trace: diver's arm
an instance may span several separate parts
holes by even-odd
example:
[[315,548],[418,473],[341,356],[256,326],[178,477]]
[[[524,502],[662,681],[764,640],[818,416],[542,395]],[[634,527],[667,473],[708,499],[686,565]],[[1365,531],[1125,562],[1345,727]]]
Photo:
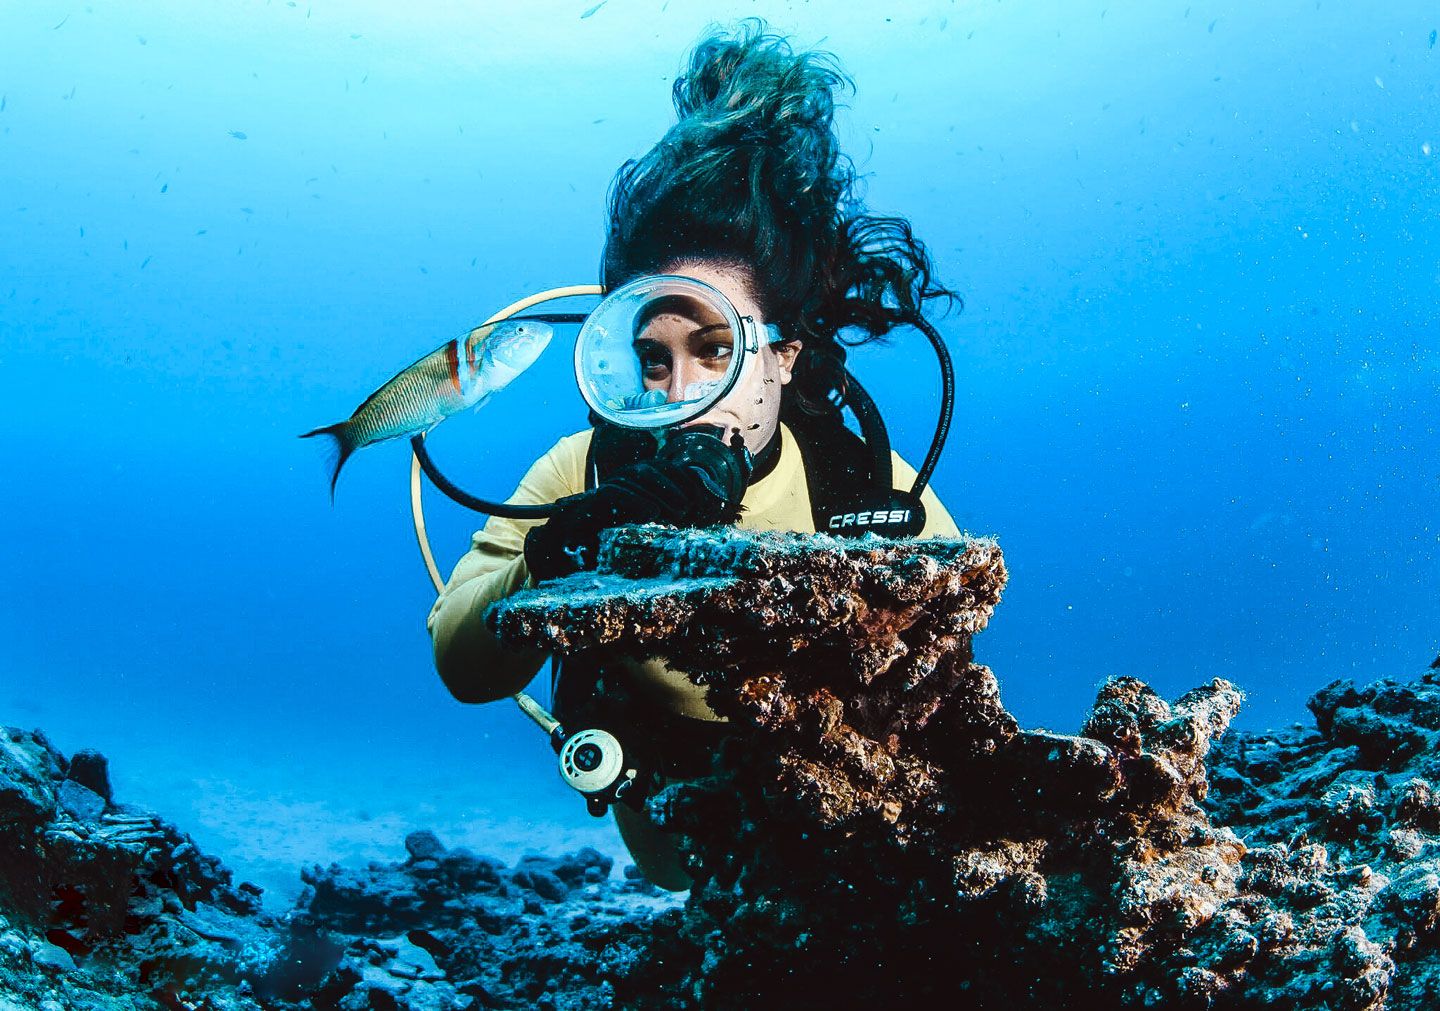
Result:
[[[503,698],[523,689],[543,665],[547,654],[540,650],[503,648],[484,621],[484,612],[491,604],[533,584],[523,553],[526,532],[540,521],[492,517],[473,535],[471,550],[461,558],[428,616],[427,627],[432,637],[436,668],[447,688],[459,701],[477,703]],[[589,431],[562,440],[531,467],[509,501],[516,503],[543,503],[583,491],[583,471]]]
[[[953,519],[938,498],[931,483],[922,491],[921,499],[926,515],[925,525],[917,537],[957,537],[960,533]],[[892,452],[893,487],[907,491],[912,487],[918,473],[896,453]]]

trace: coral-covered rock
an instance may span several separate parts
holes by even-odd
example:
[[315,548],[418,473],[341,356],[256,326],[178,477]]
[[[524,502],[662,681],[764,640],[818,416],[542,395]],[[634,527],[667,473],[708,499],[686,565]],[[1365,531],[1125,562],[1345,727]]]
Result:
[[0,805],[5,808],[6,826],[0,834],[0,912],[10,928],[0,936],[0,994],[28,1007],[181,1007],[186,992],[218,993],[215,1008],[257,1007],[235,991],[267,964],[277,924],[259,913],[258,890],[249,885],[231,886],[231,874],[174,827],[147,812],[113,803],[103,757],[91,751],[68,761],[39,734],[0,727]]
[[651,803],[659,822],[683,836],[695,882],[689,903],[647,951],[646,969],[622,985],[621,996],[632,1006],[666,1006],[660,985],[714,1008],[749,1007],[758,999],[794,1007],[856,1007],[895,998],[940,997],[984,1007],[1025,997],[1063,1003],[1081,991],[1109,1003],[1221,993],[1235,985],[1236,952],[1188,974],[1188,939],[1236,894],[1243,843],[1204,816],[1205,755],[1240,706],[1241,693],[1220,679],[1169,704],[1132,678],[1106,684],[1082,737],[1023,732],[1003,708],[994,674],[974,662],[970,641],[989,619],[1006,581],[1002,556],[994,542],[981,539],[894,541],[718,531],[664,538],[642,528],[617,532],[605,542],[599,574],[575,576],[495,608],[496,631],[515,643],[636,657],[657,653],[708,689],[707,701],[740,731],[708,779],[674,785]]
[[180,1011],[283,1011],[384,1008],[399,1011],[545,1007],[566,1011],[610,1006],[614,984],[635,960],[645,922],[674,902],[641,882],[610,883],[611,859],[591,849],[559,857],[528,856],[513,872],[499,861],[445,846],[431,832],[414,832],[404,841],[409,858],[396,864],[376,863],[361,871],[312,868],[303,875],[309,886],[294,909],[280,918],[261,910],[258,887],[244,883],[232,888],[230,873],[171,825],[148,812],[112,801],[101,756],[66,761],[39,733],[0,730],[0,996],[0,1010]]
[[[1374,869],[1385,854],[1424,861],[1440,811],[1430,785],[1440,771],[1414,766],[1435,750],[1440,700],[1396,686],[1331,686],[1312,702],[1322,735],[1256,743],[1242,767],[1222,766],[1212,799],[1206,761],[1241,704],[1241,692],[1219,678],[1168,703],[1132,677],[1108,681],[1078,737],[1022,731],[1000,703],[996,678],[972,659],[971,639],[988,621],[1006,580],[999,549],[986,540],[882,541],[718,531],[677,536],[631,528],[607,538],[599,569],[511,599],[491,613],[495,631],[513,643],[629,659],[659,654],[708,690],[707,701],[738,730],[705,779],[674,784],[650,803],[658,822],[680,835],[695,883],[685,909],[665,915],[638,968],[617,990],[626,1007],[712,1007],[774,1006],[848,1008],[919,997],[966,1006],[1380,1009],[1400,985],[1416,1001],[1424,987],[1407,984],[1401,952],[1422,950],[1440,918],[1440,876],[1424,865],[1394,880]],[[1375,772],[1418,773],[1392,785]]]
[[67,765],[66,779],[88,789],[97,795],[107,804],[113,800],[109,777],[108,762],[104,755],[92,749],[84,749],[71,756]]
[[1422,1008],[1440,1001],[1440,800],[1433,784],[1440,781],[1440,672],[1429,672],[1414,681],[1383,680],[1362,688],[1349,681],[1334,681],[1308,702],[1318,729],[1235,735],[1217,751],[1210,804],[1215,818],[1227,822],[1255,848],[1245,861],[1249,879],[1272,911],[1290,916],[1290,979],[1282,983],[1266,968],[1256,973],[1295,1007],[1367,1007]]

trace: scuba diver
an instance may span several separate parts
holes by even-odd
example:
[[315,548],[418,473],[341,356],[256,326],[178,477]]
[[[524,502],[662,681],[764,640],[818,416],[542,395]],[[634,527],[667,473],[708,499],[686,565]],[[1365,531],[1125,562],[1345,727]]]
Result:
[[[456,699],[477,704],[521,693],[547,659],[539,650],[502,648],[484,620],[487,607],[519,590],[594,567],[601,533],[613,526],[656,522],[682,528],[732,523],[743,529],[954,537],[959,531],[927,483],[943,440],[943,426],[920,474],[891,451],[872,403],[845,369],[846,348],[912,325],[932,336],[951,392],[948,356],[921,311],[928,302],[959,300],[933,280],[929,254],[903,218],[868,215],[858,202],[854,167],[840,152],[833,128],[834,92],[850,84],[828,53],[795,53],[786,40],[752,21],[730,32],[714,30],[697,45],[672,91],[679,120],[647,155],[623,165],[611,187],[601,281],[607,296],[585,322],[576,373],[593,376],[591,427],[562,439],[529,469],[508,503],[558,503],[546,520],[492,516],[455,567],[428,616],[437,671]],[[600,665],[572,656],[556,672],[551,703],[560,722],[603,727],[649,758],[657,782],[703,776],[728,729],[696,685],[658,659]],[[618,829],[642,875],[663,889],[685,890],[691,883],[672,839],[656,827],[639,804],[613,803]],[[879,487],[878,507],[848,505],[859,491]],[[859,416],[863,440],[842,419],[847,406]],[[612,385],[615,374],[631,375],[632,388]],[[635,414],[655,415],[644,426],[630,423]],[[681,421],[661,426],[668,411]]]

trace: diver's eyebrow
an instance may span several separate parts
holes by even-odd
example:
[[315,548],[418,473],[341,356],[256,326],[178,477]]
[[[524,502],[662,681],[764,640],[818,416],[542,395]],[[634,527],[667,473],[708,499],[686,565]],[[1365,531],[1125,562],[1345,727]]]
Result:
[[723,321],[721,322],[698,328],[687,335],[692,339],[702,337],[715,330],[730,330],[730,325]]
[[[687,339],[694,340],[703,337],[716,330],[723,330],[727,331],[731,329],[728,323],[722,321],[717,323],[700,327],[687,334]],[[643,344],[663,344],[664,342],[651,337],[637,336],[632,341],[632,347],[637,347]]]

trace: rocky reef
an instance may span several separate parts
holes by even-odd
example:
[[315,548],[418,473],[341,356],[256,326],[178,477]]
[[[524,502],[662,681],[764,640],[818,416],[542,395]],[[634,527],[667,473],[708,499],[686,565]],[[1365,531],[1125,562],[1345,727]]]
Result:
[[1077,736],[1022,730],[1002,705],[996,676],[973,658],[972,641],[997,607],[1007,576],[999,547],[987,539],[900,541],[626,527],[607,536],[599,568],[514,597],[490,612],[494,628],[510,642],[603,658],[663,656],[697,682],[733,729],[705,777],[672,783],[649,801],[652,816],[680,839],[695,886],[681,905],[591,851],[506,866],[414,832],[401,862],[305,869],[306,892],[281,916],[171,824],[112,798],[104,758],[87,751],[65,758],[38,733],[0,729],[0,1011],[131,1008],[304,1009],[855,1008],[920,996],[963,1008],[1412,1009],[1440,1000],[1440,671],[1410,682],[1332,683],[1310,702],[1316,726],[1266,734],[1227,733],[1242,692],[1218,678],[1168,702],[1133,677],[1107,681]]
[[[1245,887],[1284,920],[1290,936],[1280,965],[1252,964],[1250,971],[1274,1007],[1421,1009],[1440,1006],[1440,670],[1431,669],[1417,680],[1381,680],[1363,688],[1348,680],[1332,682],[1309,700],[1314,727],[1298,724],[1283,732],[1233,735],[1217,752],[1212,763],[1211,816],[1238,832],[1247,844]],[[1237,921],[1229,929],[1245,944],[1252,929]]]
[[1198,803],[1205,796],[1204,756],[1240,705],[1240,692],[1218,679],[1169,705],[1133,679],[1107,684],[1082,737],[1021,731],[1002,705],[992,671],[973,662],[971,642],[997,605],[1007,576],[1000,551],[991,540],[861,541],[724,531],[669,539],[631,529],[608,540],[599,576],[573,579],[498,607],[493,620],[502,637],[563,651],[604,650],[638,657],[659,652],[708,690],[707,700],[740,731],[715,760],[713,777],[667,788],[650,806],[661,825],[683,835],[695,883],[689,903],[658,928],[642,971],[621,986],[625,1007],[664,1007],[679,992],[698,1007],[743,1008],[762,1000],[793,1007],[857,1007],[893,998],[942,997],[984,1007],[1021,999],[1062,1005],[1075,993],[1112,1004],[1177,999],[1208,983],[1186,983],[1182,938],[1210,920],[1235,890],[1244,845],[1230,832],[1212,827]]
[[71,1011],[321,1009],[352,1011],[449,1011],[470,1008],[586,1009],[609,1004],[607,978],[623,975],[648,936],[643,925],[674,902],[632,875],[612,881],[610,858],[588,849],[565,857],[528,857],[512,868],[460,848],[448,850],[428,831],[405,838],[406,860],[354,869],[312,867],[302,872],[307,887],[294,908],[281,916],[263,911],[255,885],[234,885],[231,873],[172,825],[149,812],[113,800],[104,757],[83,750],[66,760],[40,733],[0,727],[0,1011]]
[[631,528],[609,537],[597,576],[579,576],[499,606],[491,617],[496,631],[516,643],[636,658],[659,654],[708,690],[707,699],[737,730],[706,778],[671,785],[649,804],[656,821],[681,836],[695,883],[685,908],[663,915],[634,973],[615,985],[624,1007],[866,1007],[877,1001],[934,996],[975,1009],[1007,1006],[1348,1009],[1426,1006],[1436,964],[1431,932],[1440,919],[1440,880],[1426,860],[1437,828],[1429,779],[1401,767],[1434,750],[1429,724],[1440,716],[1437,682],[1369,691],[1334,685],[1316,697],[1317,733],[1261,747],[1268,794],[1232,755],[1255,756],[1250,736],[1235,737],[1218,776],[1222,796],[1211,800],[1206,760],[1243,701],[1238,688],[1218,678],[1168,703],[1132,677],[1106,682],[1079,736],[1022,731],[1003,707],[993,673],[973,661],[971,639],[989,620],[1007,578],[999,548],[990,540],[882,541],[720,531],[674,538]]

